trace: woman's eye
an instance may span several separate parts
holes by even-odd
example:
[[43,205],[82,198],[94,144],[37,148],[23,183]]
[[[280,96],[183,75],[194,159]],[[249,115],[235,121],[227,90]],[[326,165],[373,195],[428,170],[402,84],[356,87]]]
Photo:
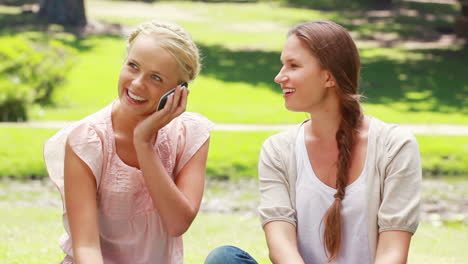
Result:
[[129,63],[128,65],[132,68],[134,69],[138,69],[138,66],[137,65],[133,63]]
[[293,68],[297,68],[299,66],[296,64],[291,64],[290,66]]
[[161,78],[157,75],[152,75],[151,78],[157,81],[161,81]]

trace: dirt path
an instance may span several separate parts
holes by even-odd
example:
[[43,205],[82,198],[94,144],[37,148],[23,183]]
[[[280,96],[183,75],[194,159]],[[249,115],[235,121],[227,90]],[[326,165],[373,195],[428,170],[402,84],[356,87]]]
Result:
[[[416,135],[455,135],[468,136],[468,125],[437,124],[401,124],[401,126],[406,128]],[[239,124],[217,123],[215,126],[215,131],[283,131],[295,125],[289,124]],[[41,128],[60,129],[72,123],[74,121],[33,121],[31,122],[20,123],[10,122],[0,122],[0,129],[8,127],[29,128]]]

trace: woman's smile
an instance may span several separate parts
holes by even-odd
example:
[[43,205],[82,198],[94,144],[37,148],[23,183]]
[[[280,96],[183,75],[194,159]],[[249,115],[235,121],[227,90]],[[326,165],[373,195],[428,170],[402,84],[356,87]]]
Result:
[[131,92],[130,90],[126,89],[126,97],[130,103],[135,104],[142,104],[148,101],[146,98],[139,96]]

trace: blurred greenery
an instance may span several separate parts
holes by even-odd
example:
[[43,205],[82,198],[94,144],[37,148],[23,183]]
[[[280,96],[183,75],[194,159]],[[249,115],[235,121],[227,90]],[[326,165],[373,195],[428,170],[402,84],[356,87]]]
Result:
[[52,95],[56,89],[64,80],[73,60],[73,53],[71,49],[57,41],[51,40],[43,40],[41,34],[38,39],[36,34],[24,34],[20,36],[0,36],[0,59],[3,63],[0,64],[0,121],[24,121],[28,119],[28,108],[32,103],[47,104],[52,104]]

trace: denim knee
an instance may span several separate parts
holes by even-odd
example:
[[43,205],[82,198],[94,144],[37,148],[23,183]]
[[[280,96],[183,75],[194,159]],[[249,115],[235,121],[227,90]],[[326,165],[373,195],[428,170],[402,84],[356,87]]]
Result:
[[222,246],[213,250],[207,257],[204,264],[257,264],[257,262],[246,252],[236,247],[232,246]]

